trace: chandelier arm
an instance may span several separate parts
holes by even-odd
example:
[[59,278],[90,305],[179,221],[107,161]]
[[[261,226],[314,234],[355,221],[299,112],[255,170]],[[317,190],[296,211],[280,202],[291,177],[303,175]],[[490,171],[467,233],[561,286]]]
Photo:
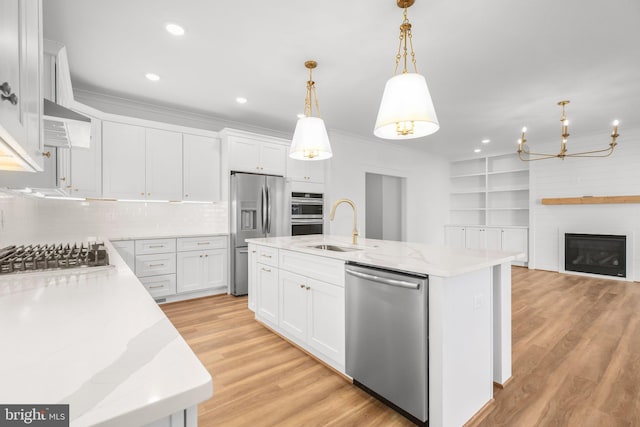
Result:
[[[614,151],[614,147],[609,147],[611,148],[601,150],[597,150],[584,152],[572,154],[568,154],[565,156],[570,157],[606,157],[610,156],[613,152]],[[599,153],[607,153],[603,155],[596,155]]]
[[317,117],[320,118],[321,116],[317,94],[315,84],[313,84],[311,89],[313,94],[312,97],[315,101],[315,106],[317,114]]
[[[523,157],[521,152],[518,152],[518,153],[520,160],[528,162],[533,161],[542,160],[558,157],[555,155],[543,155],[542,157],[534,158],[525,158]],[[528,155],[530,154],[526,153],[524,153]]]

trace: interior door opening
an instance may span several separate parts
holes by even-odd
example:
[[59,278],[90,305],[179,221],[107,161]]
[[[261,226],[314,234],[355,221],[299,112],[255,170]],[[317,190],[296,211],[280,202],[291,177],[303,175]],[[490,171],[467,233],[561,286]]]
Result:
[[405,200],[406,178],[372,173],[366,173],[365,180],[365,229],[366,237],[369,238],[398,241],[406,241],[405,218]]

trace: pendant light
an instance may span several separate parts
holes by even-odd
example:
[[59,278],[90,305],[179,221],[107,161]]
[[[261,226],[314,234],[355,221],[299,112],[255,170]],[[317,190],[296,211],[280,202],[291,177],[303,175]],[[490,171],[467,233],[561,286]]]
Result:
[[[320,112],[316,92],[315,83],[312,78],[312,70],[317,67],[317,62],[311,60],[304,63],[305,67],[309,70],[309,79],[307,82],[307,90],[305,100],[304,117],[298,119],[291,144],[289,155],[293,159],[313,161],[327,159],[332,157],[332,151],[324,122],[320,117]],[[313,104],[315,106],[317,117],[313,117]]]
[[[414,4],[414,0],[397,0],[397,6],[403,9],[403,21],[400,27],[400,41],[395,65],[394,76],[387,81],[380,106],[374,130],[374,135],[380,138],[397,140],[404,139],[411,139],[429,135],[439,130],[439,124],[425,79],[422,75],[418,74],[412,40],[412,27],[407,18],[407,8]],[[407,71],[407,59],[409,51],[414,70],[413,74]],[[396,74],[401,59],[403,63],[403,69],[401,74]]]

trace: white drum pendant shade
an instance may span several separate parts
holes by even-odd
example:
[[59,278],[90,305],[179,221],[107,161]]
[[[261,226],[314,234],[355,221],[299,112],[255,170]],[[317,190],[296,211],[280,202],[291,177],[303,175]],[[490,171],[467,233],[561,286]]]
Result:
[[332,157],[332,152],[324,121],[318,117],[305,117],[298,119],[294,133],[290,150],[289,157],[300,160],[324,160]]
[[[385,139],[411,139],[425,136],[435,133],[440,127],[425,79],[422,75],[415,73],[403,73],[392,77],[387,81],[380,106],[374,130],[374,136]],[[398,128],[409,129],[413,127],[413,133],[402,134],[398,132]]]

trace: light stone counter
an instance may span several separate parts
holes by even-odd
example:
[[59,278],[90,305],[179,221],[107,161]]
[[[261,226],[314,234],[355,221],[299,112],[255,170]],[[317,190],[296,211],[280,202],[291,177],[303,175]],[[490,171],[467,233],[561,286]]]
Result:
[[0,336],[2,340],[0,355],[0,401],[4,404],[70,404],[71,426],[141,426],[194,406],[212,396],[213,389],[211,376],[181,336],[111,245],[106,242],[112,267],[88,269],[80,273],[62,271],[8,275],[0,277]]
[[[351,245],[351,237],[342,236],[308,235],[307,236],[275,237],[252,239],[246,239],[251,243],[327,257],[409,272],[413,272],[445,277],[452,277],[513,261],[522,253],[490,250],[478,250],[447,248],[414,243],[359,238],[357,246]],[[312,248],[313,245],[330,244],[357,249],[353,251],[339,252]]]

